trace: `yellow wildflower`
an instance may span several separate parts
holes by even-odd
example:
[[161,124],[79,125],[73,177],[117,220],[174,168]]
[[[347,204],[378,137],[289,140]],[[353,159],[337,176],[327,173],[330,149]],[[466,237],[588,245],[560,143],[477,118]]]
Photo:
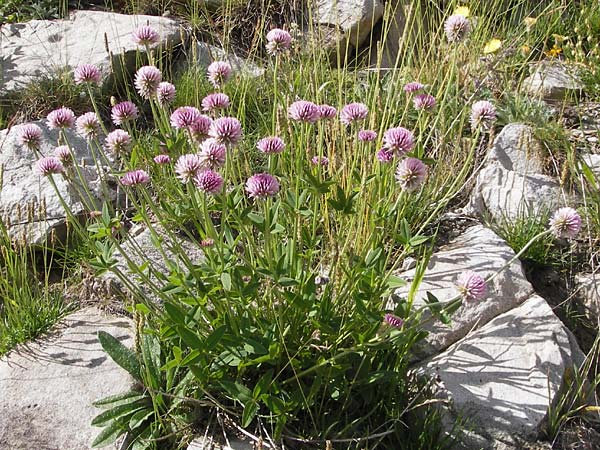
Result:
[[465,17],[469,17],[470,15],[470,10],[468,6],[458,6],[455,10],[453,14],[457,15],[461,15]]
[[498,39],[494,38],[495,39],[491,39],[489,42],[488,41],[484,47],[483,52],[485,54],[490,54],[495,52],[501,48],[502,46],[502,41]]

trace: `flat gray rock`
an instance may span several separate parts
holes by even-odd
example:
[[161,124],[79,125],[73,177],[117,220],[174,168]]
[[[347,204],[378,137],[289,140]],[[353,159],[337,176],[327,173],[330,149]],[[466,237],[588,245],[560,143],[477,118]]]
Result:
[[96,308],[90,307],[67,316],[48,337],[19,347],[0,360],[0,449],[87,450],[101,429],[91,426],[91,420],[102,411],[92,406],[92,402],[104,397],[121,393],[132,387],[133,379],[104,352],[97,338],[98,331],[103,330],[114,336],[127,346],[133,346],[133,336],[131,320],[107,315]]
[[523,81],[522,88],[531,94],[550,100],[563,100],[570,95],[580,94],[583,91],[584,87],[576,67],[560,61],[543,61],[533,66],[530,76]]
[[[116,262],[115,269],[127,277],[146,298],[159,302],[156,290],[162,288],[166,283],[165,279],[169,274],[171,265],[187,272],[185,262],[180,255],[184,254],[192,264],[201,264],[204,260],[204,254],[199,243],[179,235],[174,238],[170,237],[164,230],[157,226],[152,230],[139,225],[130,230],[129,236],[121,245],[122,252],[117,249],[113,255]],[[93,291],[100,293],[105,292],[117,297],[132,293],[130,288],[113,272],[107,272],[95,281]],[[141,281],[137,272],[140,268],[147,278]],[[181,247],[181,252],[173,250],[174,246]],[[159,243],[159,247],[155,246],[155,242]]]
[[502,167],[507,170],[516,172],[521,175],[534,174],[541,174],[544,169],[544,164],[540,146],[533,134],[533,130],[530,126],[518,123],[512,123],[505,126],[494,140],[494,144],[488,153],[486,159],[487,163],[497,163]]
[[[432,255],[423,280],[418,289],[413,307],[423,306],[427,290],[435,295],[441,302],[447,301],[459,294],[455,284],[458,277],[465,270],[475,271],[484,278],[495,273],[508,263],[515,254],[505,241],[488,228],[478,225],[468,229],[446,247]],[[430,333],[419,350],[418,357],[423,358],[437,353],[467,335],[471,330],[482,326],[495,317],[517,306],[533,293],[533,288],[525,277],[519,260],[515,260],[489,284],[486,297],[478,301],[465,301],[452,317],[452,322],[449,327],[436,320],[425,325],[425,329]],[[393,298],[407,298],[410,285],[395,291]],[[413,279],[416,270],[412,269],[397,275],[409,281]]]
[[371,32],[372,28],[383,15],[384,5],[377,0],[317,0],[314,11],[312,11],[312,19],[314,24],[336,27],[343,31],[350,45],[357,47],[364,41]]
[[566,329],[543,298],[533,295],[520,306],[497,317],[483,327],[471,333],[439,355],[426,362],[422,367],[427,373],[437,373],[451,401],[449,422],[459,416],[467,419],[474,432],[465,435],[467,444],[462,448],[474,449],[486,449],[507,448],[500,446],[516,443],[519,437],[527,438],[535,434],[563,384],[565,371],[581,358],[581,351]]
[[105,80],[110,79],[109,75],[114,72],[119,73],[123,70],[130,72],[135,71],[136,51],[146,52],[132,41],[132,32],[139,26],[148,24],[156,29],[161,37],[160,48],[171,48],[181,43],[186,34],[177,21],[162,17],[139,15],[127,15],[98,11],[76,11],[66,20],[35,20],[24,23],[8,24],[3,25],[0,35],[0,96],[22,89],[31,80],[42,75],[50,75],[66,68],[72,70],[82,63],[95,64],[102,69]]
[[589,167],[592,172],[596,177],[600,178],[600,154],[585,154],[581,156],[582,161]]
[[531,128],[522,124],[510,124],[505,126],[496,138],[493,146],[486,157],[486,163],[482,170],[478,173],[467,210],[473,213],[500,223],[511,220],[549,212],[569,202],[569,197],[563,193],[559,184],[554,178],[543,174],[543,159]]
[[[49,179],[36,173],[34,167],[40,156],[28,148],[21,146],[18,142],[19,126],[15,126],[10,129],[0,131],[0,167],[3,167],[2,184],[0,191],[0,217],[8,226],[8,232],[12,238],[22,240],[32,245],[45,243],[53,231],[58,239],[63,239],[66,220],[66,213],[56,192]],[[96,169],[94,158],[86,140],[68,128],[67,137],[76,159],[79,163],[83,181],[72,171],[70,181],[62,175],[53,175],[58,191],[74,215],[79,215],[90,209],[101,210],[101,199],[106,197],[104,193],[108,194],[108,200],[113,200],[115,193],[114,181],[107,180],[103,183]],[[48,129],[45,121],[32,122],[40,127],[43,132],[40,149],[41,155],[51,156],[56,148],[59,134],[57,130]],[[91,192],[91,198],[84,194],[80,195],[83,190],[78,188],[83,182]]]

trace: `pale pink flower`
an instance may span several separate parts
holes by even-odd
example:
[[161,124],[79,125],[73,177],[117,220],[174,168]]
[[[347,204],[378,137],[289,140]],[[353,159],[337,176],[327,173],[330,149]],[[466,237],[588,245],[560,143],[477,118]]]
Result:
[[384,316],[384,322],[389,325],[395,328],[402,328],[404,324],[404,320],[401,318],[395,315],[388,313],[387,312]]
[[389,129],[384,133],[383,142],[384,147],[392,151],[396,156],[401,156],[409,152],[415,145],[413,133],[405,128],[401,127],[398,127]]
[[222,61],[215,61],[209,65],[207,71],[207,75],[208,79],[215,88],[219,88],[228,81],[231,75],[232,71],[231,65],[229,63]]
[[484,100],[475,102],[472,106],[472,109],[470,119],[471,126],[473,130],[480,129],[487,130],[491,128],[496,119],[496,115],[497,115],[495,106],[491,102]]
[[116,129],[107,135],[105,142],[106,147],[111,153],[116,154],[122,154],[127,152],[130,150],[132,142],[130,135],[125,131],[121,129]]
[[279,191],[280,187],[279,183],[275,177],[267,173],[255,174],[247,180],[245,188],[250,197],[257,199],[264,199],[276,195]]
[[120,125],[129,121],[135,120],[138,116],[138,108],[133,102],[129,101],[123,101],[113,106],[111,110],[111,116],[112,120],[115,125]]
[[329,162],[329,159],[326,157],[325,156],[321,157],[317,155],[316,155],[312,157],[311,162],[314,165],[320,165],[325,167],[328,166]]
[[64,145],[55,148],[54,152],[54,156],[58,158],[63,164],[64,165],[66,165],[72,162],[73,158],[73,156],[68,146]]
[[358,139],[363,142],[370,142],[374,141],[377,137],[377,133],[373,130],[360,130],[358,133]]
[[193,179],[194,185],[200,190],[207,193],[211,194],[215,194],[219,193],[222,189],[224,181],[221,175],[216,172],[212,170],[208,169],[197,172]]
[[214,139],[210,138],[204,141],[201,145],[201,150],[199,154],[201,161],[202,167],[213,169],[224,166],[226,159],[227,149],[225,145],[220,143]]
[[159,154],[154,157],[153,160],[156,164],[163,165],[169,164],[171,160],[170,156],[166,154]]
[[175,165],[174,169],[177,176],[183,183],[187,183],[195,176],[197,172],[203,169],[203,162],[201,158],[198,154],[184,154],[179,157]]
[[201,114],[197,121],[190,126],[189,129],[193,137],[196,141],[200,142],[208,137],[209,137],[209,131],[212,124],[212,119],[204,114]]
[[95,84],[100,84],[102,75],[100,69],[96,66],[92,64],[80,64],[74,71],[74,80],[76,84],[82,84],[86,83]]
[[456,285],[460,293],[466,301],[481,300],[486,295],[487,288],[485,279],[475,272],[470,270],[466,270],[460,274],[457,280]]
[[40,127],[35,124],[26,124],[19,127],[18,130],[17,140],[20,145],[27,147],[32,150],[36,150],[40,148],[42,137],[42,131]]
[[211,93],[204,98],[201,103],[203,110],[209,112],[213,112],[220,109],[227,109],[230,105],[230,99],[226,94],[222,93]]
[[257,149],[264,153],[269,154],[281,153],[285,147],[285,143],[280,137],[276,136],[272,136],[266,137],[258,141],[257,145]]
[[230,146],[236,145],[241,139],[243,135],[241,124],[238,119],[231,117],[222,117],[214,120],[211,124],[208,135],[218,142]]
[[427,167],[423,162],[415,158],[406,158],[401,161],[397,167],[395,176],[402,189],[408,191],[413,191],[419,188],[425,180],[428,172]]
[[136,72],[134,84],[138,93],[142,98],[149,99],[155,96],[159,85],[162,80],[162,75],[159,69],[154,66],[143,66]]
[[291,47],[292,39],[291,35],[287,31],[277,28],[275,28],[268,32],[266,36],[267,41],[266,48],[268,54],[273,55],[277,55],[286,51]]
[[186,129],[191,127],[200,121],[202,115],[200,111],[196,108],[191,106],[183,106],[178,108],[171,114],[170,118],[170,122],[173,127],[177,129]]
[[386,148],[382,148],[377,152],[376,156],[379,162],[384,163],[390,163],[394,158],[394,152]]
[[413,93],[423,89],[425,87],[422,83],[414,81],[408,83],[404,85],[403,90],[407,93]]
[[171,83],[167,82],[161,82],[158,86],[156,93],[156,97],[159,104],[163,106],[170,104],[175,98],[176,94],[176,90],[175,86]]
[[326,104],[323,104],[318,106],[319,110],[319,115],[320,119],[332,119],[336,117],[337,113],[337,109],[334,107],[330,105]]
[[39,175],[46,176],[52,174],[59,174],[64,172],[64,167],[62,163],[59,158],[52,156],[44,157],[38,160],[35,167],[36,171]]
[[97,115],[93,112],[89,112],[84,114],[77,118],[76,123],[76,129],[78,133],[87,139],[91,140],[98,137],[101,131],[101,127]]
[[368,114],[368,108],[365,104],[361,103],[351,103],[344,106],[340,112],[340,120],[343,124],[347,125],[364,120]]
[[429,110],[433,109],[436,105],[436,100],[434,96],[427,94],[417,94],[413,99],[413,105],[416,110]]
[[143,25],[134,30],[132,34],[133,42],[138,45],[143,46],[150,46],[159,43],[159,33],[153,28],[147,25]]
[[582,219],[575,209],[568,207],[563,207],[556,211],[550,220],[549,225],[552,232],[557,238],[565,238],[574,239],[580,231],[582,226]]
[[125,186],[133,186],[150,183],[150,176],[145,170],[139,169],[133,171],[127,172],[120,180],[121,184]]
[[446,21],[444,25],[444,29],[447,38],[449,42],[457,42],[461,41],[465,39],[469,33],[471,29],[471,25],[468,19],[464,15],[456,14],[449,17]]
[[47,117],[47,122],[49,127],[54,129],[63,128],[70,128],[74,126],[75,120],[75,115],[71,109],[64,107],[62,107],[49,113]]
[[313,103],[308,101],[300,100],[292,103],[288,109],[288,117],[293,120],[298,121],[314,124],[321,116],[320,109],[317,105]]

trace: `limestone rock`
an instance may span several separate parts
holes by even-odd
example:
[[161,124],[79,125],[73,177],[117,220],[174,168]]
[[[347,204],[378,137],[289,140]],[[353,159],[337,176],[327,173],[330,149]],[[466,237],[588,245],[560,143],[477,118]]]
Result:
[[496,138],[493,146],[486,158],[487,163],[477,176],[476,183],[471,195],[470,203],[467,209],[480,216],[489,216],[495,221],[503,222],[510,219],[522,218],[541,213],[545,213],[565,204],[567,199],[563,194],[559,185],[552,177],[542,174],[543,163],[538,146],[529,127],[519,124],[510,124],[505,127]]
[[95,64],[102,69],[105,81],[113,79],[108,75],[114,73],[131,72],[135,70],[136,51],[146,51],[132,42],[132,33],[138,26],[148,24],[156,29],[161,37],[160,48],[171,48],[183,42],[185,34],[177,21],[162,17],[138,15],[127,15],[97,11],[76,11],[66,20],[34,20],[29,22],[3,25],[0,39],[0,96],[19,90],[31,80],[42,75],[47,75],[67,68],[71,70],[83,63]]
[[[3,169],[2,176],[2,185],[0,189],[0,218],[7,224],[10,236],[15,239],[24,239],[29,245],[42,244],[54,230],[58,239],[63,237],[66,221],[66,213],[56,192],[49,179],[36,173],[34,167],[40,155],[18,143],[20,125],[0,132],[0,165]],[[69,169],[68,176],[54,175],[53,178],[60,195],[74,215],[79,215],[90,209],[101,210],[101,199],[106,197],[104,193],[108,194],[108,200],[113,200],[115,195],[114,182],[107,178],[104,184],[94,163],[94,158],[86,140],[68,128],[66,135],[75,157],[79,164],[82,181],[73,169]],[[38,121],[33,123],[39,126],[43,132],[39,154],[46,156],[52,155],[57,143],[59,135],[58,131],[49,129],[45,121]],[[91,194],[90,199],[81,187],[84,183]]]
[[347,39],[351,46],[357,47],[367,38],[376,22],[383,16],[384,6],[377,0],[316,0],[315,9],[312,13],[313,22],[318,25],[324,25],[338,28],[345,33]]
[[[432,292],[441,302],[447,301],[459,294],[454,282],[464,270],[472,270],[485,277],[497,272],[513,258],[515,253],[503,240],[492,231],[479,224],[470,228],[441,250],[432,255],[425,274],[416,294],[414,307],[425,305],[426,291]],[[488,293],[484,299],[477,301],[465,301],[452,317],[451,325],[447,326],[436,320],[425,325],[425,329],[430,333],[420,351],[418,356],[422,358],[437,353],[467,335],[471,330],[482,326],[495,317],[517,306],[528,297],[533,291],[523,272],[520,261],[514,261],[488,285]],[[395,291],[393,299],[406,298],[411,286],[406,286]],[[409,281],[414,278],[416,270],[412,269],[397,275]]]
[[576,275],[575,279],[578,290],[578,295],[583,304],[584,313],[589,320],[593,323],[600,323],[600,275],[597,273],[591,273],[589,274],[580,274]]
[[533,67],[531,75],[523,81],[522,89],[534,95],[542,97],[549,100],[564,100],[567,96],[581,93],[584,87],[577,70],[574,66],[558,61],[543,61]]
[[581,351],[566,329],[543,298],[533,295],[520,306],[501,315],[422,365],[426,372],[437,374],[451,399],[448,421],[452,422],[457,416],[467,419],[466,427],[472,427],[473,432],[463,435],[466,449],[497,449],[516,444],[521,436],[526,438],[535,434],[560,390],[566,373],[582,356]]
[[192,52],[182,64],[180,70],[192,67],[197,67],[201,72],[200,76],[206,76],[206,69],[212,62],[220,60],[228,62],[231,65],[234,76],[236,75],[246,77],[261,77],[266,70],[249,60],[228,52],[221,48],[199,41],[192,46]]
[[91,404],[101,398],[122,393],[132,387],[133,379],[104,352],[97,338],[98,331],[103,330],[114,336],[127,346],[133,346],[132,325],[129,319],[106,315],[96,308],[87,308],[66,317],[49,337],[17,348],[0,360],[0,449],[89,449],[101,429],[91,426],[91,421],[100,411]]
[[[153,231],[143,226],[138,226],[131,229],[128,238],[121,244],[122,252],[118,250],[112,255],[116,261],[116,269],[129,278],[146,298],[159,302],[156,290],[151,287],[147,281],[137,280],[137,269],[142,268],[143,272],[157,289],[163,287],[166,283],[165,279],[170,273],[169,266],[173,265],[178,268],[185,270],[185,262],[179,255],[183,254],[193,264],[200,264],[205,259],[199,244],[183,236],[174,237],[159,227],[155,227]],[[95,281],[94,292],[108,292],[116,296],[121,296],[126,292],[131,293],[127,287],[114,272],[108,272]],[[181,253],[174,250],[174,246],[181,247]],[[159,243],[160,247],[155,246],[155,242]]]
[[507,170],[516,172],[522,175],[543,173],[544,165],[540,147],[533,134],[533,129],[529,126],[517,123],[513,123],[505,126],[495,139],[494,144],[487,156],[486,161],[489,163],[497,162],[500,166]]

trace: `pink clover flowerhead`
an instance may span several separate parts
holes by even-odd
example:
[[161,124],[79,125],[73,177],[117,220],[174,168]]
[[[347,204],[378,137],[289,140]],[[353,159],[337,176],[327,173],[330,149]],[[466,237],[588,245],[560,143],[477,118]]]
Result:
[[66,107],[62,107],[49,113],[47,117],[47,122],[49,127],[53,129],[68,128],[72,128],[75,123],[75,115],[71,109]]
[[309,101],[302,100],[292,103],[288,109],[288,117],[295,121],[303,122],[313,124],[321,118],[320,108],[315,104]]
[[469,20],[464,16],[460,14],[456,14],[449,17],[446,21],[444,25],[444,31],[449,42],[453,43],[463,41],[467,36],[471,30],[471,25]]
[[269,136],[259,140],[256,146],[258,150],[266,154],[275,154],[283,152],[285,148],[285,143],[280,137],[276,136]]
[[279,192],[280,187],[279,183],[275,177],[267,173],[262,173],[251,176],[246,182],[245,189],[251,198],[258,199],[266,199],[267,197],[271,197],[275,195]]
[[193,182],[196,187],[200,190],[206,193],[211,194],[215,194],[219,193],[222,189],[224,182],[222,176],[218,173],[212,170],[208,169],[209,170],[202,170],[197,172],[193,178]]
[[184,183],[189,182],[196,174],[198,172],[203,169],[203,162],[201,158],[198,154],[185,154],[180,156],[176,162],[174,170],[180,180]]
[[414,158],[404,158],[399,164],[396,170],[395,176],[402,189],[410,192],[420,188],[427,176],[428,170],[426,165],[418,159]]
[[384,147],[377,152],[376,156],[378,161],[385,164],[385,163],[389,163],[393,161],[394,157],[394,152]]
[[162,81],[159,84],[156,91],[156,98],[159,104],[163,106],[169,105],[175,98],[176,94],[176,90],[175,86],[171,83]]
[[145,170],[139,169],[137,170],[129,171],[122,177],[121,177],[120,181],[123,186],[134,186],[139,185],[146,184],[150,182],[150,176]]
[[201,161],[202,167],[211,169],[215,169],[221,167],[225,164],[227,152],[227,149],[225,145],[211,138],[204,141],[201,145],[201,150],[199,154]]
[[215,88],[219,88],[227,82],[230,77],[232,73],[232,68],[230,64],[224,61],[215,61],[208,66],[207,71],[207,75],[208,79]]
[[231,117],[222,117],[214,120],[211,125],[208,133],[210,137],[214,139],[218,142],[230,146],[234,146],[242,139],[243,135],[241,124],[237,118]]
[[392,151],[396,156],[401,156],[412,150],[415,144],[413,133],[408,129],[401,127],[396,127],[387,130],[384,134],[383,141],[384,147]]
[[337,114],[337,109],[334,107],[330,105],[327,104],[323,104],[318,106],[320,119],[326,120],[335,118]]
[[212,93],[203,98],[201,103],[203,111],[212,112],[222,109],[227,109],[230,105],[230,99],[226,94],[217,92],[218,93]]
[[471,270],[466,270],[459,275],[456,284],[458,290],[465,300],[469,301],[480,300],[484,297],[487,291],[486,281],[482,276]]
[[558,238],[563,238],[574,239],[580,231],[582,226],[582,219],[575,209],[568,207],[563,207],[556,211],[550,220],[549,225],[551,231],[554,236]]
[[202,113],[196,108],[191,106],[183,106],[176,109],[170,116],[170,122],[173,127],[177,129],[187,129],[192,127],[201,120]]
[[53,174],[60,174],[64,172],[64,167],[60,159],[54,156],[48,156],[40,159],[36,162],[35,169],[38,174],[43,176],[47,176]]
[[67,165],[71,163],[73,160],[73,156],[68,146],[64,145],[63,145],[56,147],[54,151],[54,156],[58,158],[63,164],[63,165]]
[[362,142],[370,142],[374,141],[377,137],[377,132],[373,130],[369,130],[363,129],[358,132],[358,139]]
[[471,110],[470,120],[471,128],[475,130],[479,129],[486,130],[490,129],[495,121],[497,116],[497,112],[495,106],[490,102],[486,100],[482,100],[474,103]]
[[436,101],[435,97],[429,94],[422,93],[424,94],[417,94],[413,99],[413,105],[416,110],[429,110],[433,109],[436,105]]
[[390,326],[398,329],[402,328],[404,324],[404,320],[401,318],[395,315],[390,313],[386,313],[384,316],[384,322]]
[[100,69],[96,66],[92,64],[79,64],[74,71],[74,80],[76,84],[100,84],[102,76]]
[[159,154],[154,157],[153,160],[156,164],[163,165],[169,164],[171,160],[170,156],[166,154]]
[[88,112],[77,118],[76,123],[76,129],[78,133],[87,139],[90,140],[97,138],[101,132],[101,128],[99,120],[95,112]]
[[32,150],[36,150],[40,148],[42,137],[42,130],[38,125],[34,124],[24,124],[18,128],[17,141],[19,144]]
[[134,84],[138,93],[142,98],[147,99],[155,97],[159,85],[162,80],[162,75],[159,69],[154,66],[143,66],[136,72],[135,77]]
[[407,93],[409,94],[417,92],[421,90],[425,87],[422,83],[416,81],[412,81],[404,85],[403,90]]
[[196,141],[201,142],[205,139],[209,137],[209,131],[212,124],[212,119],[206,115],[201,114],[197,121],[190,126],[189,129],[193,137]]
[[116,129],[108,134],[105,140],[105,146],[111,153],[116,154],[122,154],[127,153],[130,149],[132,144],[132,140],[130,135],[124,130],[120,129]]
[[159,43],[159,33],[153,28],[147,25],[142,25],[133,31],[132,35],[133,41],[136,45],[145,46],[150,46]]
[[316,155],[312,157],[311,162],[314,165],[318,165],[323,166],[325,167],[329,165],[329,159],[326,157],[325,156],[321,157],[317,155]]
[[344,106],[340,112],[340,120],[343,124],[348,125],[358,122],[363,121],[367,117],[368,113],[368,108],[365,104],[361,103],[351,103]]
[[267,53],[274,56],[285,52],[290,49],[292,42],[292,37],[289,32],[279,28],[276,28],[269,31],[266,36],[267,41],[266,48]]
[[135,120],[138,116],[139,112],[137,106],[133,102],[129,101],[123,101],[113,106],[111,110],[111,116],[112,120],[115,125],[121,125],[127,122]]

